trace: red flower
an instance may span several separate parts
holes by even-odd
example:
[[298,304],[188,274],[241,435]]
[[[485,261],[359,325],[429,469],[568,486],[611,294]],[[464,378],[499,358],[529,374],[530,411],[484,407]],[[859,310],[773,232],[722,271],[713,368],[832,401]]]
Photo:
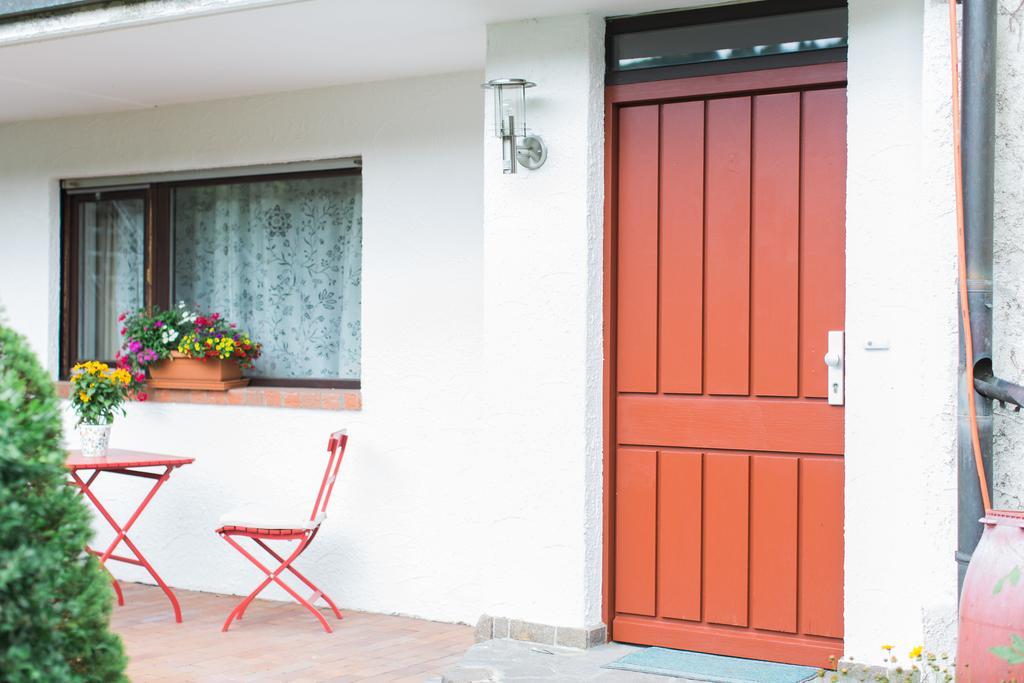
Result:
[[195,327],[206,327],[210,325],[210,321],[206,317],[200,316],[195,319]]
[[123,326],[120,330],[120,333],[123,337],[126,333],[126,328],[124,327]]
[[[125,314],[124,312],[120,314],[118,318],[118,322],[120,322],[124,321],[126,317],[126,312]],[[122,333],[123,334],[124,334],[123,330]]]
[[138,392],[136,395],[137,400],[141,402],[145,402],[148,398],[148,394],[144,392]]
[[136,374],[134,378],[136,382],[141,383],[145,382],[146,376],[144,372],[141,372]]

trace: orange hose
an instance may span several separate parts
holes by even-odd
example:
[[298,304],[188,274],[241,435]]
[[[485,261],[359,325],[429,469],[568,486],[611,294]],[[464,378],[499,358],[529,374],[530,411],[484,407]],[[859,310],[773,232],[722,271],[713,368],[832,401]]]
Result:
[[956,208],[958,232],[959,296],[964,339],[965,355],[966,388],[971,426],[972,448],[986,516],[992,509],[986,474],[984,468],[978,427],[974,377],[974,356],[967,283],[966,249],[961,148],[961,123],[959,73],[959,57],[956,0],[949,0],[950,45],[952,98],[953,136],[955,167]]

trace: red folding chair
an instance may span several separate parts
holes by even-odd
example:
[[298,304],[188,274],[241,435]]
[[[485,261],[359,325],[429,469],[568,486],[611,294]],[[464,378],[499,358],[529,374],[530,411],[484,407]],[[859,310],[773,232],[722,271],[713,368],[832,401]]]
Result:
[[[226,633],[234,620],[241,620],[247,607],[257,595],[273,582],[280,586],[318,619],[326,632],[332,632],[332,628],[314,604],[321,596],[338,619],[342,619],[342,615],[333,601],[307,578],[292,566],[295,561],[315,538],[326,515],[327,506],[337,478],[348,440],[345,430],[340,430],[331,434],[327,446],[329,456],[317,497],[308,520],[300,515],[274,514],[258,509],[244,510],[223,515],[217,533],[264,573],[266,577],[252,592],[241,601],[229,615],[222,628]],[[234,537],[248,537],[279,563],[276,569],[269,569],[241,545]],[[286,570],[314,592],[307,600],[302,597],[280,578]],[[298,545],[286,558],[274,551],[266,541],[298,541]]]

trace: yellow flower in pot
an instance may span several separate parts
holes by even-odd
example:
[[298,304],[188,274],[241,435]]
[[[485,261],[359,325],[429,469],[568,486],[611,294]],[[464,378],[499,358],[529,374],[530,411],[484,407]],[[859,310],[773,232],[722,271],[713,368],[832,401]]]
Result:
[[109,443],[109,435],[115,412],[125,415],[124,404],[128,398],[132,377],[128,371],[120,368],[112,369],[106,364],[98,361],[87,361],[76,365],[72,368],[70,400],[73,408],[78,416],[78,426],[81,437],[83,455],[90,457],[102,456],[106,453]]

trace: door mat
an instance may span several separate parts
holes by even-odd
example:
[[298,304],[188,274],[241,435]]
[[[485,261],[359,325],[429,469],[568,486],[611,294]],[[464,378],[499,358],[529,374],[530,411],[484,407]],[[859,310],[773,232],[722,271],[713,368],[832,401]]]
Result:
[[715,683],[802,683],[816,677],[820,669],[809,667],[730,657],[655,647],[650,647],[632,653],[606,665],[604,667],[642,673],[655,674]]

